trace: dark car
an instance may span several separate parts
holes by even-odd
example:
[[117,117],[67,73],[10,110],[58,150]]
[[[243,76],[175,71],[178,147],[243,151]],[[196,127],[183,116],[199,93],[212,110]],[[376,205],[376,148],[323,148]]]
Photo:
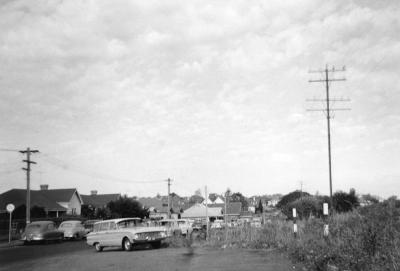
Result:
[[24,244],[28,244],[35,241],[62,241],[64,237],[64,233],[58,230],[57,229],[55,223],[52,221],[36,221],[29,224],[25,227],[25,230],[21,238],[24,242]]
[[97,221],[98,222],[102,220],[86,220],[83,224],[83,225],[85,229],[86,234],[87,234],[93,231],[94,227],[94,225]]

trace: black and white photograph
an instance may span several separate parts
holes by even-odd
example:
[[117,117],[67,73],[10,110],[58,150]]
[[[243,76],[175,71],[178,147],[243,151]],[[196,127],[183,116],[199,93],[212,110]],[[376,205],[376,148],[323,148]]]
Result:
[[0,270],[70,271],[77,270],[203,271],[400,271],[400,0],[224,0],[0,0]]

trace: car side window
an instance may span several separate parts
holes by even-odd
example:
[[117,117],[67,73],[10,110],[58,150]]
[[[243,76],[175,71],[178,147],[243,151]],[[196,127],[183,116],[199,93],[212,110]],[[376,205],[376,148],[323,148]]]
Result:
[[109,223],[108,222],[106,223],[102,223],[100,227],[100,230],[103,231],[110,229],[109,228]]
[[113,222],[111,222],[109,228],[111,230],[115,230],[116,228],[116,224]]
[[96,232],[100,231],[100,227],[101,225],[99,222],[98,224],[94,224],[93,229],[94,232]]

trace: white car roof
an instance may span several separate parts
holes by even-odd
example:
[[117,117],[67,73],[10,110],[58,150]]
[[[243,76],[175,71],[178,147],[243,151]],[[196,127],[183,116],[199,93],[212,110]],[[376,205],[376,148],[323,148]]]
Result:
[[111,222],[118,223],[122,221],[131,220],[141,220],[141,218],[135,217],[133,218],[126,218],[112,219],[100,221],[93,223],[95,224],[104,223]]

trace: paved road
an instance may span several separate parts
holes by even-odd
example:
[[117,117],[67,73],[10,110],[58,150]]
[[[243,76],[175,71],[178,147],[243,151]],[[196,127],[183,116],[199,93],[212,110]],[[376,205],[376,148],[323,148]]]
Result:
[[55,270],[59,271],[68,270],[134,270],[157,271],[161,270],[172,271],[191,270],[189,271],[221,270],[238,271],[244,270],[283,271],[301,269],[298,267],[294,267],[286,257],[275,252],[259,251],[232,249],[209,249],[194,245],[193,248],[162,248],[158,249],[140,248],[130,252],[125,252],[118,249],[107,249],[100,253],[95,252],[93,248],[87,246],[84,241],[76,241],[74,242],[65,242],[61,244],[50,244],[10,247],[12,248],[0,248],[0,270]]

